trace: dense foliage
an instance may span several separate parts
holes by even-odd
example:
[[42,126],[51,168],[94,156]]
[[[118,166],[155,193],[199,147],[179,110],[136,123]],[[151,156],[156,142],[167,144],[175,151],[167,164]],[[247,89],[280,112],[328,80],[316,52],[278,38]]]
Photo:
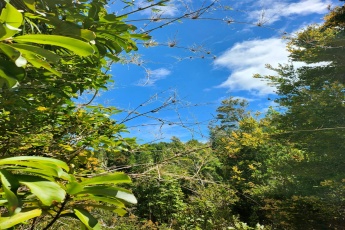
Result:
[[0,85],[1,89],[0,100],[0,147],[1,151],[0,170],[2,188],[1,203],[4,207],[1,211],[0,228],[5,229],[26,221],[33,228],[49,229],[59,218],[68,216],[78,219],[83,227],[90,229],[100,229],[101,223],[89,213],[99,209],[109,210],[121,215],[125,214],[125,204],[136,203],[136,199],[129,190],[116,186],[120,183],[131,183],[130,177],[121,172],[108,172],[104,170],[107,165],[106,156],[115,155],[128,150],[128,146],[135,142],[131,139],[121,137],[120,133],[126,131],[124,125],[118,124],[109,117],[119,111],[115,108],[99,106],[76,105],[74,99],[87,90],[97,91],[105,88],[111,77],[107,72],[109,64],[120,59],[116,56],[123,51],[137,50],[134,39],[149,39],[148,35],[133,34],[134,27],[123,22],[123,18],[107,13],[106,8],[107,1],[88,1],[48,0],[44,1],[18,0],[16,1],[0,1]]
[[[87,91],[105,90],[112,77],[107,72],[112,63],[119,61],[119,53],[137,50],[135,39],[149,40],[148,34],[135,34],[135,26],[124,23],[124,17],[106,12],[106,0],[79,1],[61,0],[0,0],[0,163],[1,188],[0,193],[0,229],[63,229],[66,224],[71,229],[276,229],[342,229],[345,224],[345,176],[343,172],[345,141],[345,127],[344,33],[345,6],[333,9],[325,18],[324,24],[310,26],[289,39],[288,49],[292,60],[314,64],[297,68],[290,64],[274,68],[268,65],[277,74],[269,76],[257,76],[276,86],[278,96],[276,101],[284,110],[276,111],[271,107],[266,114],[254,113],[247,109],[248,102],[231,97],[223,101],[217,112],[216,120],[210,124],[210,141],[205,144],[193,139],[185,143],[174,137],[169,143],[137,144],[134,138],[126,138],[121,135],[127,127],[111,118],[119,109],[91,104],[92,100],[79,106],[74,100]],[[151,5],[163,5],[164,1],[157,1]],[[122,1],[130,6],[131,2]]]

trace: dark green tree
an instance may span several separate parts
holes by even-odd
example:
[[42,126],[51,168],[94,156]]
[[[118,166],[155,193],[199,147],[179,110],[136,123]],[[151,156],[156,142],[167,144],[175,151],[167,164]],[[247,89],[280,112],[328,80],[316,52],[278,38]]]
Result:
[[293,61],[303,61],[312,65],[296,68],[292,65],[281,65],[277,68],[267,67],[276,71],[277,75],[262,77],[277,87],[278,97],[275,101],[286,110],[274,119],[282,133],[274,135],[274,139],[292,143],[306,154],[305,160],[293,165],[293,175],[295,183],[288,188],[290,196],[279,197],[269,205],[272,209],[272,218],[279,219],[285,228],[292,229],[323,229],[328,228],[337,229],[344,225],[344,217],[343,180],[345,176],[342,170],[344,162],[343,154],[345,147],[345,135],[344,131],[345,123],[345,91],[343,51],[344,43],[344,7],[337,7],[326,16],[324,24],[310,26],[291,39],[288,47]]

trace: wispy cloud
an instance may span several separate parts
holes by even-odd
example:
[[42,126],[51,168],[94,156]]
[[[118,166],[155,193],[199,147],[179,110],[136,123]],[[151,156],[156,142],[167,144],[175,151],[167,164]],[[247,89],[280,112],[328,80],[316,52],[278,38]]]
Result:
[[[150,15],[155,14],[167,16],[174,16],[178,13],[179,13],[177,1],[173,0],[174,1],[170,1],[164,6],[157,6],[141,11],[142,14],[146,15]],[[139,0],[136,4],[138,8],[143,8],[148,6],[152,4],[152,2],[148,2],[144,0]],[[152,8],[153,9],[159,10],[159,12],[155,13],[152,12]]]
[[146,70],[147,74],[146,78],[139,80],[138,84],[136,85],[141,86],[154,86],[156,82],[165,78],[172,73],[171,72],[171,71],[167,69],[163,68],[159,68],[159,69],[152,70],[148,69]]
[[293,2],[285,0],[280,1],[264,0],[256,2],[255,7],[261,6],[262,10],[254,10],[249,13],[249,20],[255,20],[266,25],[271,24],[279,20],[284,17],[297,16],[303,16],[313,14],[323,14],[327,12],[327,6],[333,2],[330,0],[304,0]]
[[227,80],[217,87],[222,87],[227,88],[232,91],[249,91],[253,94],[257,94],[261,96],[274,93],[275,88],[268,86],[266,82],[259,79],[252,78],[254,74],[260,74],[265,75],[272,74],[272,71],[265,68],[265,64],[271,64],[272,66],[276,66],[280,63],[288,63],[288,53],[286,50],[286,44],[282,39],[274,38],[269,38],[271,39],[247,41],[235,44],[234,46],[226,51],[215,60],[214,63],[217,67],[224,67],[229,69],[231,73]]

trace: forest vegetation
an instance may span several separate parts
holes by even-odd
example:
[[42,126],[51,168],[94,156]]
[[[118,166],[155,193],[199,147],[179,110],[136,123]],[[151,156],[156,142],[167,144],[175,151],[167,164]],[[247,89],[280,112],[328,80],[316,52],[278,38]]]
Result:
[[[175,137],[169,142],[139,144],[134,137],[125,136],[126,126],[111,117],[121,112],[118,108],[90,103],[78,104],[75,100],[87,91],[106,90],[113,77],[108,72],[112,64],[121,62],[120,52],[137,52],[137,40],[150,41],[150,33],[139,33],[134,26],[124,22],[126,15],[117,15],[107,12],[107,0],[14,0],[8,1],[0,0],[0,180],[0,229],[238,229],[344,229],[345,223],[345,74],[345,6],[332,9],[324,18],[324,24],[309,26],[288,39],[288,49],[292,61],[306,62],[303,67],[294,67],[293,62],[274,67],[266,65],[276,73],[268,76],[254,75],[277,88],[277,103],[283,110],[277,111],[272,108],[264,114],[249,110],[247,101],[231,97],[223,101],[217,110],[217,118],[209,125],[210,139],[205,143],[195,140],[184,142]],[[167,1],[151,1],[150,7],[163,6]]]

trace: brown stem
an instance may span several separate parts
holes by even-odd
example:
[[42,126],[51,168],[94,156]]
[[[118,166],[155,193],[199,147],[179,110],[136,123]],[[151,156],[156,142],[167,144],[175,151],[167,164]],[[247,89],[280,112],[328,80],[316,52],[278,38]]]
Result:
[[60,217],[60,215],[68,201],[70,197],[68,194],[67,194],[64,201],[63,202],[57,213],[53,219],[43,230],[46,230],[50,228]]
[[36,216],[33,220],[30,230],[34,230],[36,224],[37,218]]

